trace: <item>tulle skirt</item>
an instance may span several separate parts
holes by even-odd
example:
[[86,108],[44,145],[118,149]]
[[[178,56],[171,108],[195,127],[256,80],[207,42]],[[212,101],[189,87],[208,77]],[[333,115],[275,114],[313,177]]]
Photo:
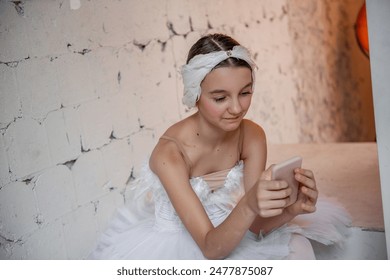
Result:
[[[186,229],[179,223],[164,219],[158,215],[140,216],[125,207],[119,209],[106,230],[100,238],[95,248],[87,258],[92,259],[129,259],[146,260],[150,259],[159,260],[165,259],[172,260],[188,260],[205,259],[201,251]],[[350,218],[346,211],[336,203],[321,197],[317,203],[317,212],[299,216],[287,224],[274,230],[266,235],[257,235],[248,231],[239,244],[226,259],[287,259],[291,253],[290,241],[293,236],[298,234],[312,240],[336,249],[341,247],[348,233]],[[216,226],[224,220],[229,213],[222,209],[207,209],[212,223]]]

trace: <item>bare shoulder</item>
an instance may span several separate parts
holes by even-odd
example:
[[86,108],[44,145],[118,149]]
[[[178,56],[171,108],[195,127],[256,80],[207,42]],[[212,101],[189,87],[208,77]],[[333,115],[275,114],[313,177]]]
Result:
[[250,120],[246,119],[244,119],[242,124],[244,136],[244,141],[264,141],[266,140],[266,136],[264,131],[262,127],[256,123]]
[[166,173],[166,171],[170,169],[174,169],[178,171],[182,170],[184,172],[188,172],[185,162],[175,142],[166,140],[160,139],[156,145],[151,155],[149,162],[150,167],[153,172],[158,175],[162,173]]
[[243,127],[243,142],[242,153],[243,159],[251,155],[261,153],[266,153],[266,135],[262,127],[256,123],[248,119],[244,119],[242,127]]
[[163,134],[164,135],[173,138],[182,142],[186,139],[189,133],[189,132],[194,131],[194,123],[193,116],[190,116],[170,126]]
[[[165,172],[167,168],[173,168],[176,170],[183,170],[189,171],[181,153],[176,142],[164,139],[160,139],[153,150],[149,162],[150,167],[152,171],[158,175],[160,173]],[[184,120],[173,125],[166,130],[163,135],[172,138],[177,141],[181,142],[183,136],[182,135],[183,127],[186,125]]]

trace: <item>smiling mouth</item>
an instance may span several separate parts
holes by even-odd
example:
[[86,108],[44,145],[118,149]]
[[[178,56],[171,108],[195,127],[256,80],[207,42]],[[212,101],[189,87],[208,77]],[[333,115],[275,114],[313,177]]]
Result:
[[224,118],[227,120],[236,120],[240,118],[240,116],[236,116],[238,117],[228,118]]

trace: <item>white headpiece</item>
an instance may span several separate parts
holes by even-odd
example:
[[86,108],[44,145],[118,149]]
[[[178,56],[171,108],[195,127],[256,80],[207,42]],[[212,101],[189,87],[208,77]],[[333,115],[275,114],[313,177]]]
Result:
[[184,95],[182,100],[183,104],[190,108],[194,107],[199,99],[200,98],[201,90],[200,84],[204,79],[205,77],[216,65],[230,57],[241,59],[247,62],[251,66],[252,70],[252,79],[253,81],[252,88],[254,87],[255,79],[254,68],[256,68],[256,64],[254,62],[251,58],[249,51],[243,46],[238,45],[234,46],[232,50],[224,51],[219,51],[213,52],[206,54],[200,54],[193,57],[187,64],[182,67],[182,74],[184,86]]

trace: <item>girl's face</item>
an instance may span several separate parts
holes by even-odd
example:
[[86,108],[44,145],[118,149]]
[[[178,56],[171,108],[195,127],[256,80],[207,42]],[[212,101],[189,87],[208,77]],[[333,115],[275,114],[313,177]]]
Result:
[[207,121],[214,126],[226,131],[231,131],[237,129],[248,110],[251,102],[252,94],[252,77],[251,70],[246,67],[221,67],[213,70],[207,75],[201,84],[201,95],[197,105],[199,114]]

